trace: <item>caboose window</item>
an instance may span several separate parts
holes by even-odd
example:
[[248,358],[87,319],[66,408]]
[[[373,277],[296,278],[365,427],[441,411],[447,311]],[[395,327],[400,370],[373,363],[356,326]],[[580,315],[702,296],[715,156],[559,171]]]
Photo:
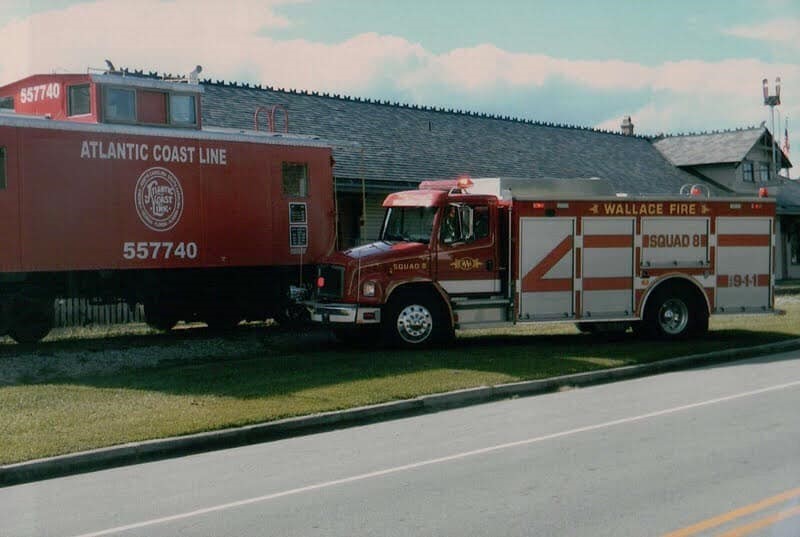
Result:
[[5,190],[7,182],[6,177],[6,147],[0,147],[0,190]]
[[119,88],[106,88],[104,95],[105,99],[104,110],[104,119],[112,121],[127,121],[131,122],[135,121],[135,90]]
[[13,110],[14,108],[14,101],[13,96],[10,96],[6,97],[0,97],[0,109],[9,109]]
[[283,188],[283,195],[290,197],[307,197],[308,168],[307,164],[291,163],[284,162],[282,166]]
[[85,84],[81,85],[70,86],[68,90],[68,112],[69,116],[90,114],[90,98],[89,85]]
[[170,114],[170,123],[180,125],[192,125],[196,124],[195,96],[187,95],[171,94],[169,102]]

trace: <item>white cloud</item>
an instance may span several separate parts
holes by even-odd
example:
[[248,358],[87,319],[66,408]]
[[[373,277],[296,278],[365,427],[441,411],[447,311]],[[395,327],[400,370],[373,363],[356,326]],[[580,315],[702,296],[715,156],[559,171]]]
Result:
[[[783,77],[785,91],[800,87],[800,64],[770,64],[750,59],[734,59],[712,62],[689,60],[650,66],[619,60],[577,61],[538,54],[509,52],[487,43],[437,54],[400,37],[365,33],[331,45],[301,39],[279,40],[269,31],[287,27],[292,23],[274,9],[297,0],[243,0],[235,2],[184,0],[140,0],[136,2],[101,0],[15,20],[0,29],[0,50],[15,51],[0,58],[0,85],[31,74],[61,70],[81,73],[89,66],[101,67],[105,57],[122,66],[175,73],[186,72],[199,62],[208,76],[215,79],[240,79],[245,72],[251,81],[287,88],[299,88],[385,98],[379,91],[390,90],[393,98],[434,100],[455,108],[466,107],[457,99],[470,96],[502,106],[505,91],[528,92],[533,96],[552,85],[579,87],[584,93],[651,95],[651,102],[637,110],[608,111],[608,127],[617,129],[622,113],[631,113],[640,130],[647,132],[729,127],[753,122],[764,113],[759,101],[761,78]],[[568,102],[538,103],[540,110],[568,109]],[[785,102],[800,102],[800,94],[794,98],[786,94]],[[790,115],[800,118],[800,109],[789,110]]]
[[768,41],[791,45],[795,47],[800,47],[800,19],[796,18],[780,18],[759,24],[749,25],[742,25],[729,28],[722,30],[725,34],[743,38],[764,41]]

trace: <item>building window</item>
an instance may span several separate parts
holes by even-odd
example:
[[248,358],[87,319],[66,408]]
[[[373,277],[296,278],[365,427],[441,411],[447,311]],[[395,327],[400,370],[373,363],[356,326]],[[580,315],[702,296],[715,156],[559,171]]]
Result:
[[282,178],[283,194],[288,197],[307,197],[308,169],[307,164],[291,163],[284,162],[282,166]]
[[88,84],[81,85],[71,86],[68,89],[68,115],[71,116],[90,114],[90,88]]
[[746,182],[754,182],[754,176],[753,163],[749,161],[743,161],[743,180]]
[[136,120],[135,107],[135,91],[130,89],[116,88],[107,88],[104,93],[104,119],[112,121],[132,122]]
[[14,100],[13,96],[10,96],[6,97],[0,97],[0,109],[9,109],[13,110],[14,108]]
[[171,94],[169,102],[170,114],[170,123],[180,125],[195,125],[197,122],[196,117],[195,96],[191,95],[177,95]]
[[759,166],[759,174],[760,182],[770,182],[770,168],[768,163],[761,162]]
[[797,220],[790,223],[788,235],[789,249],[790,261],[792,265],[800,265],[800,226]]
[[0,190],[6,189],[7,184],[7,180],[6,149],[5,147],[0,147]]

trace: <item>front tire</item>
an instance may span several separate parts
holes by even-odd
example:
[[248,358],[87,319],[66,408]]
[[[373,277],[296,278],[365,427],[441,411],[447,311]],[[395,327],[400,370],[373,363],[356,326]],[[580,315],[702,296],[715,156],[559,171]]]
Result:
[[423,293],[407,293],[392,299],[387,309],[387,315],[383,321],[383,325],[386,341],[395,346],[407,348],[422,348],[437,343],[444,342],[452,338],[453,330],[441,300]]

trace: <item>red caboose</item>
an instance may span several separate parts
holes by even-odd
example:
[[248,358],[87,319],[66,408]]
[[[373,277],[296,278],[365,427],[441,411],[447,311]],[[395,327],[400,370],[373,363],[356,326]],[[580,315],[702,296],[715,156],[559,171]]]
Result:
[[73,75],[36,75],[0,88],[0,104],[14,111],[0,110],[0,210],[4,223],[0,228],[0,330],[23,342],[41,339],[52,327],[52,303],[56,297],[87,297],[99,303],[123,302],[144,304],[148,322],[165,329],[182,319],[200,319],[214,326],[233,326],[241,320],[279,316],[287,307],[289,286],[308,281],[313,265],[334,247],[334,209],[331,147],[315,137],[272,132],[201,128],[200,84],[108,73]]

